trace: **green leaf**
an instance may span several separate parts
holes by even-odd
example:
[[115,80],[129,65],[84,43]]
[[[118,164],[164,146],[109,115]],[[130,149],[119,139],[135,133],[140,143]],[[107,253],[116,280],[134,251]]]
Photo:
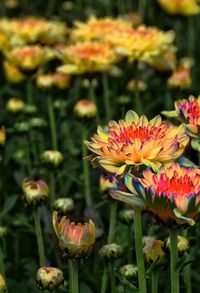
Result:
[[187,167],[193,167],[197,168],[198,166],[193,163],[192,161],[187,158],[183,156],[181,157],[180,157],[175,161],[178,163],[182,166]]
[[17,200],[18,196],[16,195],[12,195],[8,197],[4,203],[3,207],[0,213],[0,217],[4,217],[14,206]]
[[193,149],[199,152],[200,152],[200,138],[193,138],[191,141],[191,145]]
[[180,257],[176,265],[175,270],[180,272],[184,267],[190,264],[195,260],[190,258],[192,257],[191,256],[187,254],[185,254],[181,259]]

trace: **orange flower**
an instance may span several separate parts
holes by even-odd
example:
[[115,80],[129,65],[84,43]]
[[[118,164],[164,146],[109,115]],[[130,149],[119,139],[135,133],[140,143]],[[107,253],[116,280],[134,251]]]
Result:
[[111,49],[109,45],[104,43],[90,42],[84,43],[77,43],[76,45],[72,45],[67,47],[58,49],[60,53],[60,57],[63,61],[65,65],[58,67],[58,71],[62,73],[71,74],[81,74],[87,72],[98,72],[107,71],[111,65],[115,63],[120,59],[118,55]]
[[70,222],[64,215],[61,220],[59,224],[58,220],[57,211],[54,211],[53,216],[53,226],[56,234],[59,240],[59,246],[65,257],[66,254],[68,257],[75,258],[82,258],[87,256],[90,252],[95,242],[96,232],[95,226],[91,219],[90,221],[89,219],[89,223],[87,223],[81,224],[82,223],[75,224],[74,222]]
[[119,30],[120,29],[130,28],[131,27],[131,23],[127,21],[120,19],[115,19],[107,17],[105,18],[100,18],[98,19],[94,17],[90,17],[88,21],[85,23],[78,21],[75,22],[75,27],[72,31],[71,36],[73,40],[84,41],[98,40],[103,38],[107,34],[111,34],[115,31]]
[[191,60],[187,60],[190,58],[183,58],[180,65],[175,68],[173,72],[171,77],[169,78],[167,82],[170,88],[171,87],[178,87],[181,89],[186,89],[190,87],[192,83],[191,74],[191,67],[192,63]]
[[200,12],[200,8],[198,4],[199,1],[197,0],[158,0],[158,2],[163,9],[168,13],[174,15],[179,15],[188,16],[197,14]]
[[155,170],[156,170],[163,164],[171,162],[182,154],[190,138],[185,134],[185,126],[182,124],[177,127],[168,122],[162,121],[159,115],[150,121],[143,115],[139,118],[137,114],[132,111],[128,111],[125,117],[125,120],[120,120],[118,124],[114,121],[110,121],[108,128],[104,129],[99,126],[97,130],[97,134],[93,136],[91,141],[87,141],[85,142],[87,146],[94,154],[89,158],[93,163],[97,163],[109,172],[120,175],[132,167],[137,167],[140,165],[145,165],[150,167]]
[[64,89],[68,87],[69,86],[70,78],[72,78],[68,75],[56,72],[54,73],[41,74],[37,76],[37,83],[38,87],[45,88],[50,88],[54,86],[60,89]]
[[37,45],[33,45],[35,46],[30,46],[18,47],[14,48],[10,51],[5,53],[8,60],[11,63],[15,66],[25,71],[35,70],[36,69],[40,66],[46,63],[51,59],[54,57],[53,51],[51,49],[42,47]]
[[153,27],[140,26],[139,28],[131,29],[133,28],[120,29],[115,31],[111,34],[105,35],[104,40],[110,44],[117,52],[119,54],[123,56],[127,56],[131,62],[137,60],[148,62],[152,60],[156,57],[165,53],[172,45],[174,38],[174,32],[172,31],[164,32]]
[[150,169],[146,169],[143,173],[143,178],[137,178],[129,173],[125,177],[126,186],[131,193],[126,193],[116,190],[111,191],[111,196],[116,199],[127,203],[133,206],[137,205],[138,206],[144,207],[165,223],[187,224],[192,225],[195,223],[194,218],[199,214],[200,200],[200,169],[193,167],[180,167],[177,163],[173,163],[170,165],[162,167],[158,170],[157,174],[153,173]]

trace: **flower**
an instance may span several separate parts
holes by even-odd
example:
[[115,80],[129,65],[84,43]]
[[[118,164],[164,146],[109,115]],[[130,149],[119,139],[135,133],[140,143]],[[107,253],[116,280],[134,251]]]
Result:
[[131,23],[129,21],[118,18],[119,19],[108,18],[110,17],[101,18],[97,19],[96,17],[90,17],[86,23],[84,22],[76,21],[74,25],[76,27],[72,30],[71,34],[72,40],[84,41],[99,40],[104,38],[106,34],[111,34],[115,31],[119,30],[120,29],[130,28],[131,27]]
[[59,240],[59,247],[61,250],[63,254],[63,256],[68,256],[69,258],[73,258],[78,259],[86,257],[90,253],[95,242],[96,232],[95,226],[92,220],[91,221],[90,219],[88,223],[80,224],[82,223],[75,224],[74,222],[70,222],[69,219],[66,219],[66,216],[62,217],[62,218],[59,224],[58,220],[57,211],[54,211],[53,216],[53,226],[56,234]]
[[37,76],[37,81],[36,79],[37,85],[38,87],[46,89],[52,88],[54,86],[60,89],[68,88],[70,80],[70,76],[68,75],[56,72],[57,73],[53,73],[41,74]]
[[113,260],[115,260],[119,258],[123,255],[124,251],[123,247],[121,245],[114,243],[109,243],[111,244],[107,244],[102,247],[99,251],[99,253],[100,257],[108,261]]
[[130,28],[118,30],[114,31],[112,34],[109,34],[104,37],[104,41],[109,43],[112,48],[120,55],[128,58],[131,63],[136,60],[141,61],[149,62],[155,58],[163,54],[171,48],[174,40],[174,32],[172,31],[165,32],[157,29],[158,28],[141,26],[137,28]]
[[13,97],[14,98],[10,98],[7,103],[6,106],[7,110],[13,113],[15,113],[23,111],[24,107],[25,107],[25,103],[21,99]]
[[173,47],[172,47],[162,55],[155,58],[148,63],[154,68],[154,69],[162,72],[175,70],[177,64],[176,49]]
[[63,213],[61,214],[66,214],[71,213],[75,210],[75,206],[74,201],[72,198],[59,198],[55,200],[53,204],[53,208],[59,212]]
[[197,14],[200,12],[200,8],[197,0],[158,0],[158,2],[163,9],[168,13],[174,15],[179,15],[188,16]]
[[82,74],[88,72],[101,72],[108,71],[111,65],[115,63],[122,58],[116,54],[110,47],[108,44],[101,42],[87,42],[83,43],[77,43],[77,44],[58,49],[59,55],[64,64],[58,67],[56,71],[67,74]]
[[0,129],[0,146],[4,146],[6,142],[6,131],[4,126],[1,126]]
[[109,127],[104,129],[100,126],[98,127],[97,132],[92,138],[91,141],[85,141],[85,143],[89,149],[93,154],[88,159],[95,165],[99,165],[109,172],[121,175],[130,168],[144,165],[156,170],[163,164],[171,162],[182,154],[190,138],[185,134],[185,126],[182,124],[177,127],[166,121],[162,121],[159,115],[148,122],[147,117],[143,115],[139,118],[135,112],[130,110],[125,116],[125,120],[120,120],[118,124],[114,121],[109,121]]
[[158,261],[162,261],[165,255],[165,253],[163,249],[164,247],[164,241],[158,240],[152,239],[154,240],[149,240],[146,244],[143,249],[143,252],[148,262],[153,262],[153,263]]
[[6,293],[7,292],[7,288],[6,283],[1,273],[0,275],[0,293]]
[[137,178],[130,174],[125,175],[126,186],[131,192],[131,194],[115,190],[110,193],[112,197],[130,204],[144,207],[165,223],[173,223],[181,225],[184,224],[194,225],[195,221],[194,220],[199,213],[200,201],[200,169],[193,167],[182,167],[175,163],[162,167],[158,170],[157,174],[153,173],[150,169],[143,170],[143,178]]
[[94,102],[91,101],[86,99],[81,99],[75,104],[74,111],[77,117],[82,118],[86,118],[90,119],[95,117],[97,113],[97,108]]
[[137,90],[141,92],[145,91],[147,88],[147,84],[142,80],[131,79],[128,83],[127,86],[127,90],[130,92],[135,92]]
[[5,53],[8,60],[11,63],[15,66],[22,70],[27,71],[35,70],[40,66],[46,63],[51,59],[52,59],[54,55],[52,50],[46,47],[42,47],[38,45],[31,45],[33,46],[16,47],[12,49],[12,50]]
[[188,88],[192,85],[191,72],[191,64],[184,64],[184,63],[175,68],[171,76],[168,80],[167,82],[168,86],[172,88],[175,87],[182,89],[186,89]]
[[9,62],[5,59],[3,62],[3,68],[5,76],[8,81],[12,83],[19,83],[25,80],[25,75],[17,68],[19,67],[17,67],[10,62]]
[[178,101],[175,102],[175,110],[173,111],[164,111],[161,113],[168,117],[178,118],[181,122],[185,122],[187,127],[187,128],[191,133],[196,134],[200,133],[200,97],[199,95],[196,99],[194,96],[191,96],[187,99],[182,99]]
[[56,167],[57,167],[62,163],[64,158],[63,159],[63,154],[60,152],[56,150],[47,150],[43,152],[41,156],[41,160],[45,163],[50,164]]
[[41,289],[45,289],[52,290],[57,288],[61,285],[64,284],[64,275],[62,271],[60,269],[52,267],[42,267],[38,269],[36,277],[36,281],[37,287],[39,287]]
[[120,274],[124,277],[128,279],[132,279],[136,277],[137,275],[138,270],[136,266],[133,264],[126,264],[119,268]]
[[49,190],[48,186],[43,180],[39,180],[35,181],[27,179],[24,179],[22,183],[23,197],[23,198],[29,206],[30,205],[37,206],[39,205],[48,199],[49,195]]
[[[188,251],[190,246],[189,243],[188,239],[187,238],[180,235],[177,236],[177,241],[178,251],[181,253]],[[170,247],[170,238],[167,238],[166,245],[169,249]]]

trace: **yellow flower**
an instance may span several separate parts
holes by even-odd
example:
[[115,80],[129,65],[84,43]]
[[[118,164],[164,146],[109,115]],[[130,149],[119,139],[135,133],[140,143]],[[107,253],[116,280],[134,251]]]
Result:
[[177,61],[175,49],[176,48],[172,47],[163,55],[157,57],[150,61],[149,64],[154,68],[159,71],[163,72],[167,71],[171,71],[175,69],[177,64]]
[[50,20],[52,21],[46,21],[45,25],[45,29],[41,32],[40,41],[42,43],[50,45],[57,43],[62,43],[66,41],[66,37],[68,33],[68,29],[65,22]]
[[179,15],[188,16],[197,14],[200,12],[200,8],[198,4],[199,1],[197,0],[157,0],[161,7],[168,13],[174,15]]
[[153,263],[157,261],[162,261],[165,255],[165,253],[163,249],[164,247],[164,242],[160,240],[157,240],[153,239],[148,241],[147,242],[143,249],[143,252],[148,262],[153,262]]
[[24,110],[25,106],[25,103],[21,99],[13,97],[14,98],[10,98],[7,103],[6,106],[7,110],[13,113],[16,113]]
[[37,272],[36,279],[37,288],[38,287],[41,289],[45,289],[52,290],[57,288],[61,285],[64,284],[64,275],[62,271],[60,269],[52,267],[41,267]]
[[123,174],[126,170],[132,167],[137,167],[140,165],[145,165],[155,170],[156,170],[163,164],[171,162],[182,154],[190,138],[186,135],[184,123],[177,127],[168,122],[162,120],[159,115],[149,121],[143,114],[140,118],[134,111],[128,111],[125,117],[125,120],[120,120],[119,123],[112,121],[109,122],[109,127],[105,129],[99,126],[96,134],[92,137],[91,141],[87,141],[85,142],[88,148],[92,151],[93,155],[88,158],[94,163],[97,163],[109,172],[118,174],[119,175]]
[[98,72],[107,71],[111,65],[117,62],[120,58],[110,47],[109,45],[104,43],[90,42],[80,43],[66,47],[58,49],[60,56],[64,64],[57,69],[59,72],[69,74],[82,74],[86,72]]
[[64,158],[63,159],[63,154],[60,152],[56,150],[47,150],[43,152],[41,156],[41,159],[44,163],[53,165],[53,166],[57,167],[62,163]]
[[104,40],[110,44],[117,53],[128,58],[131,63],[135,60],[149,62],[160,55],[164,54],[167,50],[171,47],[174,40],[174,32],[172,31],[165,32],[158,29],[154,27],[149,27],[141,26],[135,29],[130,28],[113,31],[112,34],[105,35]]
[[6,132],[5,127],[1,126],[3,127],[0,127],[0,146],[4,146],[6,141]]
[[72,30],[71,35],[72,40],[85,41],[98,40],[104,38],[106,34],[111,34],[115,31],[119,30],[120,29],[130,28],[131,27],[131,23],[125,20],[119,19],[115,19],[107,17],[98,19],[94,17],[90,17],[88,21],[85,23],[78,21],[75,22],[75,28]]
[[37,82],[36,80],[38,87],[39,87],[48,89],[54,86],[60,89],[63,89],[68,87],[69,86],[70,78],[72,78],[68,75],[56,72],[54,73],[41,74],[37,76]]
[[5,76],[8,81],[12,83],[19,83],[23,81],[24,81],[25,77],[25,75],[14,65],[10,62],[9,62],[5,59],[3,62],[3,67]]
[[56,234],[59,240],[59,247],[63,253],[64,256],[67,256],[71,258],[82,258],[87,256],[90,252],[95,242],[96,232],[95,226],[91,219],[90,221],[89,219],[89,223],[80,224],[82,223],[75,224],[74,222],[70,222],[65,216],[63,217],[62,218],[60,222],[58,222],[58,218],[57,213],[58,212],[54,211],[53,216],[53,226]]
[[18,47],[14,48],[10,51],[5,53],[8,60],[11,63],[15,66],[22,70],[27,71],[35,70],[36,69],[40,66],[46,63],[54,57],[53,52],[51,49],[42,47],[38,45],[32,45],[34,46],[30,46]]
[[24,179],[22,184],[23,196],[24,199],[28,205],[39,205],[48,199],[49,195],[49,190],[48,186],[43,180],[39,180],[35,181],[27,179]]

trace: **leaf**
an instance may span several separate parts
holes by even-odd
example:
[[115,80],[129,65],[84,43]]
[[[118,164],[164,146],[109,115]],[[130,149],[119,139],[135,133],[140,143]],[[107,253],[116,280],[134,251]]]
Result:
[[16,195],[12,195],[8,197],[4,203],[3,207],[0,214],[0,217],[4,217],[14,206],[17,200],[18,196]]
[[181,157],[180,157],[175,161],[178,162],[181,166],[186,167],[193,167],[197,168],[199,166],[196,165],[191,161],[187,158],[183,156]]
[[191,145],[193,149],[199,152],[200,152],[200,138],[193,138],[191,141]]
[[115,275],[119,280],[122,284],[130,288],[136,290],[133,292],[139,292],[138,288],[135,286],[124,277],[115,269],[114,272]]
[[190,258],[192,257],[191,256],[187,254],[185,254],[181,259],[180,257],[176,265],[175,270],[180,272],[184,267],[190,264],[195,260]]
[[110,190],[110,194],[112,198],[123,202],[127,204],[132,206],[133,207],[139,207],[141,208],[145,206],[145,205],[142,199],[137,196],[130,193],[125,192],[117,190]]

